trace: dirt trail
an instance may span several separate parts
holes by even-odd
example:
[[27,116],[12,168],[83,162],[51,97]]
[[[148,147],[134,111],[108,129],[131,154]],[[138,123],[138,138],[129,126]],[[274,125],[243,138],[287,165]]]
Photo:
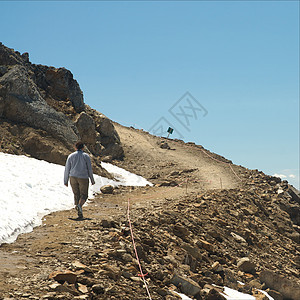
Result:
[[[148,210],[158,207],[168,198],[185,194],[185,188],[179,187],[143,187],[137,188],[125,187],[118,189],[114,195],[107,195],[99,194],[84,207],[84,215],[87,217],[81,221],[76,221],[76,213],[75,209],[52,213],[44,217],[42,225],[35,228],[33,232],[20,235],[15,243],[9,244],[2,244],[0,247],[0,296],[8,296],[10,291],[23,291],[23,295],[32,290],[32,282],[46,281],[49,274],[57,269],[61,269],[61,262],[71,262],[76,260],[78,253],[85,247],[93,244],[89,237],[87,229],[91,226],[97,226],[101,220],[112,220],[118,217],[126,223],[127,218],[128,198],[131,210],[137,209]],[[42,288],[37,284],[36,289],[38,290]],[[28,290],[26,286],[28,283]]]
[[[137,170],[143,176],[147,178],[151,178],[151,173],[159,172],[163,176],[167,176],[172,170],[197,169],[192,175],[204,189],[217,189],[221,188],[221,183],[223,189],[237,188],[239,181],[230,168],[228,163],[218,162],[207,155],[214,155],[212,154],[205,154],[207,151],[202,148],[192,144],[186,144],[169,139],[163,139],[153,136],[141,131],[115,124],[116,129],[121,139],[122,144],[125,150],[125,156],[124,167],[132,168],[132,171]],[[162,149],[159,144],[166,140],[171,149]],[[222,161],[222,157],[217,158],[217,160]]]
[[[203,148],[190,144],[185,144],[180,141],[166,140],[171,149],[163,149],[159,146],[163,140],[141,131],[115,124],[125,152],[124,161],[113,162],[119,166],[148,179],[156,185],[167,180],[175,180],[180,186],[166,187],[122,188],[116,191],[114,195],[99,195],[84,208],[84,213],[88,218],[78,223],[71,218],[76,216],[75,210],[52,213],[44,218],[43,225],[35,228],[33,232],[20,235],[15,243],[0,245],[0,296],[8,296],[10,291],[21,291],[26,294],[32,292],[32,282],[47,284],[47,276],[56,269],[62,268],[62,262],[71,262],[75,260],[82,245],[92,248],[93,240],[90,239],[86,229],[97,224],[103,219],[118,217],[126,221],[127,202],[129,198],[132,209],[149,210],[160,207],[165,202],[170,199],[201,190],[214,189],[220,189],[222,180],[222,189],[229,189],[237,187],[239,182],[227,164],[217,162],[205,154]],[[43,288],[37,284],[35,294],[42,293]],[[220,160],[225,160],[221,157],[216,157]],[[186,184],[189,179],[188,190]]]

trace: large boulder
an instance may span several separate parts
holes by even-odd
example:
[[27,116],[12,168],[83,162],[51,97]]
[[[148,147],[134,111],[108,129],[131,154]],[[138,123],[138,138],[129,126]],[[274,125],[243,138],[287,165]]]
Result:
[[86,112],[81,112],[77,117],[75,123],[79,132],[79,134],[81,138],[82,141],[87,144],[95,144],[96,142],[96,138],[95,123],[92,117],[85,113]]
[[269,288],[279,292],[283,297],[289,299],[296,300],[300,299],[300,287],[299,283],[296,282],[283,277],[271,271],[267,270],[260,272],[260,281],[266,285]]
[[190,296],[194,296],[199,293],[201,289],[199,285],[194,281],[187,277],[184,277],[176,274],[172,277],[171,282],[171,283],[178,287],[180,287],[181,292],[185,294]]

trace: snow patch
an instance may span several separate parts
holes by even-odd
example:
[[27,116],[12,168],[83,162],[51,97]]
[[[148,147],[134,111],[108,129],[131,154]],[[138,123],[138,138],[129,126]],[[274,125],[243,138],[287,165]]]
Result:
[[[55,211],[68,210],[74,207],[73,200],[73,195],[70,184],[68,188],[63,185],[64,166],[59,165],[36,159],[22,156],[0,153],[0,162],[1,166],[0,175],[0,202],[2,214],[0,220],[0,244],[6,242],[13,242],[20,233],[29,232],[36,226],[40,225],[43,216]],[[125,170],[107,163],[103,163],[103,167],[114,175],[118,181],[114,181],[106,178],[95,175],[95,185],[90,185],[89,194],[89,198],[93,197],[93,192],[100,192],[100,187],[107,184],[115,186],[121,185],[132,186],[141,186],[150,185],[152,184],[142,177],[131,173]]]

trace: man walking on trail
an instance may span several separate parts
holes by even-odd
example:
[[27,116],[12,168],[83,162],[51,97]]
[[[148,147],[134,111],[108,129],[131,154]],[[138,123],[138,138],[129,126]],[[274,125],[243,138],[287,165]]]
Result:
[[68,187],[68,182],[70,177],[70,182],[74,196],[74,201],[75,207],[78,213],[78,218],[83,219],[82,207],[88,198],[89,178],[93,186],[95,183],[91,164],[91,160],[88,154],[83,152],[84,144],[80,141],[75,144],[76,151],[69,155],[66,162],[64,174],[64,184]]

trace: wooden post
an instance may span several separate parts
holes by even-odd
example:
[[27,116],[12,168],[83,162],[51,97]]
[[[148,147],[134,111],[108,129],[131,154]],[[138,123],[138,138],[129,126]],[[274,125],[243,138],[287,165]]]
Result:
[[187,193],[188,182],[188,178],[186,181],[186,195]]

